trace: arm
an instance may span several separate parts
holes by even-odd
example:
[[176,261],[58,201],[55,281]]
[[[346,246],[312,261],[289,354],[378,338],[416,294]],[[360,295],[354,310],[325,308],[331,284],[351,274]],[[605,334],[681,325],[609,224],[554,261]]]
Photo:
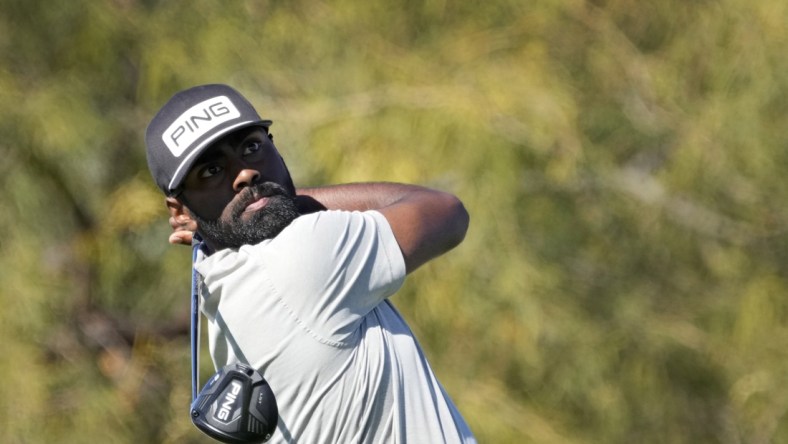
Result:
[[[376,210],[383,214],[389,223],[402,252],[408,274],[423,264],[455,247],[463,240],[469,224],[469,216],[460,200],[451,194],[418,186],[393,183],[358,183],[350,184],[297,189],[297,204],[301,212],[307,213],[329,209],[352,211]],[[174,231],[169,238],[169,243],[190,245],[196,225],[190,220],[185,223],[171,217],[169,222]]]
[[430,260],[452,249],[463,240],[469,224],[469,215],[458,198],[448,193],[413,185],[389,183],[362,183],[302,189],[297,190],[301,200],[310,201],[315,208],[334,209],[353,211],[377,210],[385,216],[390,225],[404,257],[408,274]]

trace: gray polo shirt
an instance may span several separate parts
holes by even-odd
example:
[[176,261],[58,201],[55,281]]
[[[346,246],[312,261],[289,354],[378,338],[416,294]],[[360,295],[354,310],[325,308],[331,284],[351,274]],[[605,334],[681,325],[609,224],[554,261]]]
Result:
[[432,371],[410,329],[387,298],[400,288],[405,278],[405,265],[399,246],[384,215],[374,211],[362,212],[325,211],[299,217],[274,239],[235,250],[222,250],[198,262],[196,268],[203,277],[201,308],[208,322],[209,349],[216,368],[238,361],[257,367],[273,388],[281,416],[272,442],[331,443],[475,443],[473,435]]

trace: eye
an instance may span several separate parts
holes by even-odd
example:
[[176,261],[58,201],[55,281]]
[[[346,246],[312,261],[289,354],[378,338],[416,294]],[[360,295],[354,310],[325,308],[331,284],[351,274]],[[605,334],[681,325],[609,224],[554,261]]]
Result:
[[249,141],[245,146],[243,151],[243,155],[246,156],[252,155],[259,152],[263,149],[263,146],[261,142],[257,141]]
[[198,178],[205,179],[210,178],[222,172],[223,168],[217,164],[209,164],[199,170]]

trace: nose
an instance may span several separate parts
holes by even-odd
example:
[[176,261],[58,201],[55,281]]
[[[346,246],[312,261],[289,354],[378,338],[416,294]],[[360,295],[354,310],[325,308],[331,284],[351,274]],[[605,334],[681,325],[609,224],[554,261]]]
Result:
[[259,180],[260,176],[260,172],[254,169],[248,168],[242,168],[238,173],[234,181],[233,185],[233,189],[237,192],[241,191],[244,188],[250,186],[254,184]]

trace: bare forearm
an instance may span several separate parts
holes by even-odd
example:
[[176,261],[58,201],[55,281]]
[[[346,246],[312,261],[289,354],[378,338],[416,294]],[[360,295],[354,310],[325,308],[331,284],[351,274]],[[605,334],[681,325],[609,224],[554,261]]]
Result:
[[326,209],[352,211],[358,211],[377,210],[395,203],[411,193],[428,189],[418,186],[405,184],[385,182],[370,182],[366,183],[359,183],[332,185],[317,187],[303,188],[297,189],[297,194],[302,200],[311,202],[313,206],[319,204],[315,209]]

